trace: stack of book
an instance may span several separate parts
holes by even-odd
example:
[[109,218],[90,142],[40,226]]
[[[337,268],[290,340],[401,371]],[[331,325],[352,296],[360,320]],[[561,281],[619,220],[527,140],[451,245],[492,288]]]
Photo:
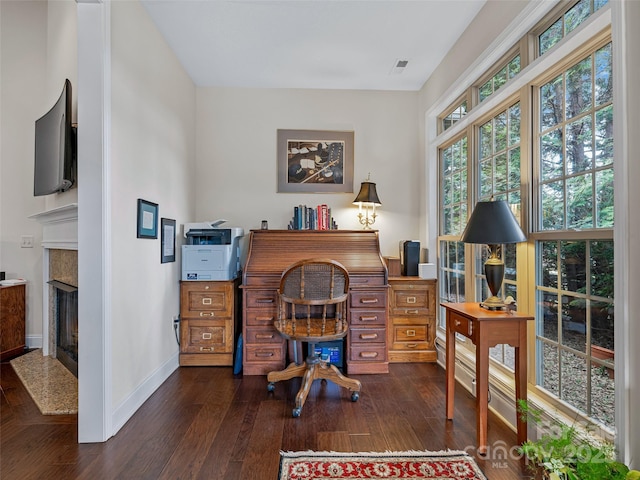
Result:
[[331,209],[325,204],[314,207],[308,207],[305,205],[299,205],[294,207],[294,215],[288,226],[289,230],[336,230],[338,227],[331,215]]

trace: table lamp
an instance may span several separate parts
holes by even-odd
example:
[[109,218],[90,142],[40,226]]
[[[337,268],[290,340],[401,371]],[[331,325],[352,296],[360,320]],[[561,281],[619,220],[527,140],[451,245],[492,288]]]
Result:
[[[376,184],[370,181],[369,175],[366,181],[363,181],[359,192],[353,203],[359,206],[358,218],[360,223],[364,225],[364,229],[370,229],[375,222],[377,216],[375,212],[375,207],[381,205],[376,189]],[[369,215],[369,211],[370,207],[372,211],[372,216]],[[363,205],[365,208],[365,214],[362,213]]]
[[489,249],[489,257],[484,265],[484,271],[488,286],[492,296],[479,304],[481,307],[491,310],[501,310],[505,308],[504,302],[497,295],[500,290],[504,275],[504,263],[501,257],[501,245],[511,243],[517,243],[526,241],[526,237],[505,200],[497,201],[478,201],[473,211],[461,238],[463,243],[487,244]]

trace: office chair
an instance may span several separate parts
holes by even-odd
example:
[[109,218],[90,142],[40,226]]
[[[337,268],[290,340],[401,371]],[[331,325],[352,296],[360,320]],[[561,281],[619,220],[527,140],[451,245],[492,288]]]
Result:
[[[351,391],[351,400],[357,402],[361,388],[361,382],[344,376],[336,366],[329,363],[327,358],[322,358],[316,353],[315,344],[344,338],[348,332],[347,305],[349,282],[348,273],[344,266],[335,261],[327,259],[306,259],[298,262],[290,266],[283,272],[278,293],[278,316],[273,325],[284,338],[293,341],[294,361],[283,370],[267,373],[268,391],[273,392],[276,382],[302,376],[302,384],[296,396],[293,417],[299,417],[313,382],[317,379],[329,380]],[[307,343],[309,347],[308,356],[303,364],[298,364],[298,353],[297,342]]]

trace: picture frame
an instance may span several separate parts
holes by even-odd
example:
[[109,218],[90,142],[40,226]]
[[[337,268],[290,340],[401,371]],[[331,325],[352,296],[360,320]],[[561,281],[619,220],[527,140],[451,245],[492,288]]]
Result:
[[142,199],[137,199],[137,238],[153,239],[157,239],[158,211],[158,204]]
[[167,263],[175,261],[176,225],[176,221],[173,219],[165,218],[161,218],[161,263]]
[[354,131],[293,130],[277,129],[277,159],[278,193],[353,193]]

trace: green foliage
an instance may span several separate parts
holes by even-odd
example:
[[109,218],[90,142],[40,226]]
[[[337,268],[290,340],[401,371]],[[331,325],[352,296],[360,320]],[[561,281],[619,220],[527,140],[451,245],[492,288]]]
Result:
[[[534,441],[529,440],[521,446],[520,451],[536,465],[541,467],[549,474],[550,478],[560,480],[624,480],[630,470],[625,465],[614,460],[614,447],[609,443],[597,444],[593,441],[581,437],[575,425],[567,425],[559,421],[555,421],[547,426],[538,440]],[[521,418],[541,424],[541,411],[530,408],[526,401],[519,400],[518,405],[518,411]]]

